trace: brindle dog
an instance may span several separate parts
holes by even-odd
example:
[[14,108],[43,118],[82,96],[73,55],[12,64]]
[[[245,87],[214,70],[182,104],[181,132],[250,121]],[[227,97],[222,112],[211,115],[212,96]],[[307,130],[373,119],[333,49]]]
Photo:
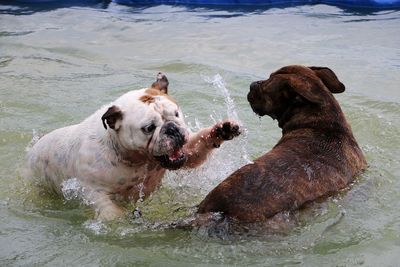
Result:
[[341,93],[346,89],[331,69],[324,67],[307,67],[294,65],[284,67],[271,74],[269,79],[252,83],[247,97],[254,112],[261,116],[267,115],[278,120],[278,124],[282,131],[282,137],[272,150],[254,161],[254,164],[249,164],[236,171],[209,193],[199,206],[197,213],[220,212],[229,217],[242,222],[262,222],[283,211],[289,211],[297,209],[309,202],[336,192],[345,187],[354,180],[355,176],[365,169],[367,164],[362,152],[357,143],[338,103],[331,93]]

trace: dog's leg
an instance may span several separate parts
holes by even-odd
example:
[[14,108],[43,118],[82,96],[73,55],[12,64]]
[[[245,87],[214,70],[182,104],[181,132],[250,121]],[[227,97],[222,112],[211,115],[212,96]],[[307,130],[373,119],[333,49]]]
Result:
[[95,190],[87,190],[87,194],[86,196],[88,201],[94,206],[96,213],[95,218],[104,221],[111,221],[123,217],[125,213],[125,211],[111,200],[110,195],[106,191],[99,189]]
[[230,121],[224,121],[217,124],[211,127],[202,129],[198,132],[191,135],[188,142],[185,146],[185,149],[188,156],[188,159],[184,167],[195,168],[201,164],[205,161],[212,150],[219,147],[224,141],[232,139],[240,134],[240,128],[238,124],[234,122]]

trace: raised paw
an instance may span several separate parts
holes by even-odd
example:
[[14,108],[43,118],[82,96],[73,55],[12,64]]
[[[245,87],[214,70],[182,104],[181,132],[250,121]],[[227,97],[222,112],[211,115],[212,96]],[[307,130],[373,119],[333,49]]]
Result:
[[236,123],[231,121],[226,121],[216,125],[214,129],[215,134],[215,138],[216,137],[223,140],[230,140],[237,136],[239,136],[241,132],[240,130],[240,126]]

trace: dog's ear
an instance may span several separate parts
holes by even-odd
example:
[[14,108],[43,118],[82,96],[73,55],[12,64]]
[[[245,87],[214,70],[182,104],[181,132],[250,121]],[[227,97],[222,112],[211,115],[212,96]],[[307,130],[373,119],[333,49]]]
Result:
[[120,126],[120,123],[118,123],[122,120],[123,116],[122,111],[116,106],[114,105],[108,108],[108,109],[101,118],[104,128],[107,129],[107,124],[111,129],[118,130]]
[[157,74],[156,81],[152,84],[151,88],[154,89],[161,91],[163,93],[168,94],[168,88],[169,82],[165,74],[164,74],[160,72]]
[[309,67],[321,80],[328,89],[333,93],[341,93],[345,91],[345,87],[339,80],[335,74],[332,70],[326,67],[319,67],[311,66],[313,67]]
[[287,86],[291,88],[295,92],[310,102],[317,104],[324,104],[328,96],[328,92],[326,90],[319,88],[322,86],[316,81],[311,80],[307,77],[297,74],[276,74],[272,76],[275,81],[276,79],[280,82],[278,83],[275,82],[271,84],[279,84],[281,88],[283,86]]

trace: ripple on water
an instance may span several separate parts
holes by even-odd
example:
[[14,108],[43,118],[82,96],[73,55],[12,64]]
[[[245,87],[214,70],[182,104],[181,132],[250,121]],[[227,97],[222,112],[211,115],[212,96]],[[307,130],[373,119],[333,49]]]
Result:
[[[9,6],[1,5],[0,110],[0,236],[5,245],[0,252],[0,265],[37,266],[81,265],[120,266],[142,265],[167,266],[212,265],[239,266],[326,266],[398,266],[399,220],[400,162],[398,137],[400,133],[398,78],[399,11],[374,12],[366,11],[355,12],[325,5],[303,6],[252,11],[243,11],[161,6],[153,7],[128,7],[111,3],[108,8],[100,10],[90,5],[83,8],[59,8],[55,5],[36,9],[25,5],[18,6],[11,2]],[[275,121],[265,117],[260,122],[252,112],[245,98],[250,82],[262,78],[283,65],[295,63],[311,64],[332,67],[348,89],[346,93],[337,96],[360,144],[367,156],[369,168],[348,190],[313,206],[297,215],[298,225],[287,233],[252,233],[229,237],[229,225],[222,225],[217,234],[204,229],[185,231],[164,227],[173,220],[190,217],[205,194],[232,172],[247,163],[246,154],[251,159],[268,151],[281,136]],[[168,172],[161,188],[145,201],[128,207],[131,212],[138,206],[143,215],[112,223],[93,221],[93,213],[86,213],[81,187],[72,180],[67,182],[66,201],[52,195],[34,194],[33,189],[16,179],[15,170],[31,138],[32,129],[44,132],[82,120],[103,104],[129,90],[149,85],[158,71],[165,71],[170,79],[171,93],[179,102],[195,129],[236,113],[247,132],[235,141],[225,143],[202,168],[190,171]]]

